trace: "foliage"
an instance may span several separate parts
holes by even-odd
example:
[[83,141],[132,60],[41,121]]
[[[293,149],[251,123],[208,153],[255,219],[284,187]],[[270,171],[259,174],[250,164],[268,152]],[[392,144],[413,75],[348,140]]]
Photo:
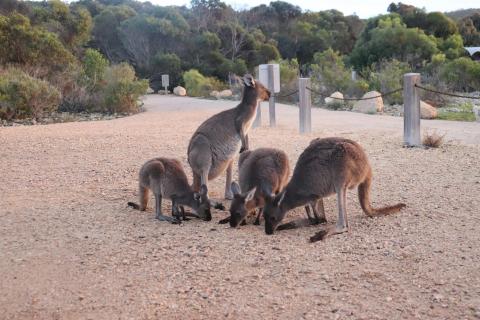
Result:
[[[293,59],[289,60],[283,60],[279,61],[280,73],[280,83],[281,87],[280,89],[281,95],[289,94],[297,89],[298,85],[299,69],[299,65],[297,59]],[[289,97],[281,98],[279,99],[288,102],[293,102],[297,100],[297,95],[293,95]]]
[[60,101],[60,94],[58,90],[47,82],[30,76],[15,67],[0,71],[0,118],[9,119],[31,117],[37,119],[45,113],[55,110]]
[[[406,63],[394,59],[392,60],[387,60],[381,61],[371,67],[370,70],[362,72],[366,75],[366,80],[368,81],[370,90],[374,90],[385,93],[402,88],[403,82],[403,75],[406,73],[411,71],[409,65]],[[403,104],[402,92],[397,92],[397,93],[384,97],[385,101],[391,104]]]
[[10,16],[4,16],[0,15],[0,44],[0,65],[13,64],[26,65],[35,69],[37,76],[44,76],[51,75],[54,71],[63,70],[74,61],[74,57],[63,45],[55,34],[31,25],[28,18],[18,13],[12,13]]
[[148,80],[137,80],[136,78],[134,69],[128,64],[123,63],[121,64],[112,66],[107,69],[105,75],[105,85],[102,91],[102,103],[97,107],[99,112],[120,113],[118,112],[127,113],[138,112],[139,108],[138,104],[138,100],[141,95],[145,94],[148,88]]
[[453,111],[449,108],[440,108],[438,114],[437,119],[443,120],[460,121],[474,121],[476,120],[475,116],[473,112],[473,105],[469,103],[465,103],[465,104],[458,106],[455,107],[456,111]]
[[329,93],[333,93],[335,91],[339,91],[344,92],[351,84],[351,70],[346,67],[340,54],[329,48],[323,52],[314,54],[314,64],[311,65],[312,73],[312,81],[319,84],[323,89]]
[[100,81],[102,81],[106,70],[109,64],[108,60],[98,51],[93,49],[87,49],[85,52],[83,62],[83,68],[86,78],[88,86],[93,90],[96,89]]
[[183,74],[183,79],[187,93],[190,96],[200,97],[201,96],[208,96],[212,90],[221,90],[225,88],[225,86],[215,78],[203,76],[198,70],[192,69]]
[[366,28],[360,39],[356,44],[351,54],[350,60],[357,70],[385,59],[395,59],[406,62],[415,68],[420,68],[430,59],[432,55],[438,51],[437,45],[435,37],[426,35],[421,29],[415,28],[407,28],[406,26],[398,16],[392,15],[380,19],[376,18],[371,21],[371,25],[377,25],[370,29]]
[[455,90],[461,91],[478,90],[480,87],[480,64],[470,59],[470,58],[463,57],[448,62],[443,65],[441,72],[442,77],[450,87]]

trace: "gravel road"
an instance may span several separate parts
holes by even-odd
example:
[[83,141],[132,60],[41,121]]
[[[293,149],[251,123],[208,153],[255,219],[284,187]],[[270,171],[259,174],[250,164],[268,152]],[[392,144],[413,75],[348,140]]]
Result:
[[[396,215],[370,219],[361,212],[355,189],[347,194],[350,232],[311,245],[307,240],[321,227],[317,226],[265,235],[262,227],[250,225],[235,230],[216,223],[228,214],[215,209],[212,222],[193,220],[178,226],[155,221],[153,211],[139,212],[126,207],[126,202],[137,198],[137,172],[144,161],[157,156],[178,157],[191,177],[186,158],[186,150],[190,136],[201,122],[218,111],[234,106],[236,102],[214,101],[152,95],[144,100],[148,111],[132,116],[108,121],[80,122],[36,126],[0,127],[0,319],[387,319],[480,319],[480,123],[424,121],[421,126],[446,134],[447,141],[440,149],[402,149],[402,118],[313,109],[313,134],[298,135],[298,111],[295,107],[278,105],[278,127],[271,129],[265,125],[250,132],[251,147],[277,147],[286,151],[293,167],[299,155],[312,138],[338,135],[356,140],[366,149],[374,172],[372,199],[377,206],[405,201],[407,208]],[[210,183],[211,197],[222,201],[224,181],[222,177]],[[334,224],[337,218],[335,196],[325,200],[327,219]],[[290,212],[288,220],[302,216],[303,209]],[[164,210],[170,209],[165,200]]]

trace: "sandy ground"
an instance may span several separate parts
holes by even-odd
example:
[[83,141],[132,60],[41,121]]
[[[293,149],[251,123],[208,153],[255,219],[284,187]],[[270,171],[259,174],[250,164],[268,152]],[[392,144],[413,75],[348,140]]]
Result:
[[[399,214],[369,220],[361,211],[355,189],[347,195],[350,232],[311,245],[306,240],[321,227],[317,226],[265,235],[262,227],[250,225],[235,230],[216,223],[228,213],[216,210],[212,222],[193,220],[177,226],[155,221],[153,211],[139,212],[126,207],[126,202],[137,199],[137,170],[144,161],[156,156],[179,157],[191,177],[186,160],[186,149],[190,136],[199,124],[209,116],[236,103],[168,97],[151,96],[145,101],[148,111],[134,116],[108,121],[68,123],[42,126],[0,127],[0,319],[406,319],[480,319],[480,124],[437,121],[424,121],[421,126],[446,132],[448,142],[439,149],[402,149],[402,118],[313,110],[313,133],[301,136],[297,132],[298,112],[293,106],[278,106],[278,128],[260,127],[250,133],[252,147],[272,146],[286,150],[292,165],[312,138],[339,135],[359,141],[368,153],[374,171],[373,200],[376,206],[404,201],[409,206]],[[224,177],[210,183],[211,197],[218,199],[223,195]],[[326,199],[327,220],[336,222],[336,205],[334,197]],[[290,212],[288,219],[301,217],[300,209]]]

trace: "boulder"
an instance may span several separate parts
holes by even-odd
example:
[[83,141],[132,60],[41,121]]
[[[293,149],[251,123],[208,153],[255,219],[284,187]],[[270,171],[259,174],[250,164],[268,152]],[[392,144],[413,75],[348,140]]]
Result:
[[364,94],[362,98],[368,98],[377,97],[377,98],[366,100],[358,100],[354,105],[352,111],[370,114],[374,114],[378,112],[383,112],[384,108],[383,100],[380,93],[376,91],[372,91]]
[[475,105],[473,108],[473,113],[474,111],[475,117],[477,122],[480,122],[480,106]]
[[435,119],[438,115],[436,108],[427,103],[423,101],[420,101],[420,110],[421,118],[424,119]]
[[153,94],[154,92],[154,91],[150,86],[147,90],[147,94]]
[[233,94],[231,90],[227,89],[228,90],[223,90],[219,93],[219,97],[222,98],[224,98],[231,97]]
[[214,97],[218,99],[220,95],[220,93],[218,91],[214,90],[215,91],[211,91],[210,94],[211,97]]
[[186,96],[187,94],[186,89],[180,86],[178,86],[174,88],[173,93],[178,96]]
[[325,98],[325,102],[327,105],[336,104],[341,104],[345,101],[338,99],[343,99],[344,97],[342,93],[337,91],[331,94],[330,97]]

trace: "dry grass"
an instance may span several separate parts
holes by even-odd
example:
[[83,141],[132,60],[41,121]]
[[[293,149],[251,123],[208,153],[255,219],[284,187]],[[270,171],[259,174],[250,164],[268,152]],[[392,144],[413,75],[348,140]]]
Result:
[[425,147],[432,148],[437,148],[441,146],[443,144],[444,140],[445,134],[441,135],[439,134],[435,131],[431,132],[426,132],[424,135],[423,140],[423,144]]

